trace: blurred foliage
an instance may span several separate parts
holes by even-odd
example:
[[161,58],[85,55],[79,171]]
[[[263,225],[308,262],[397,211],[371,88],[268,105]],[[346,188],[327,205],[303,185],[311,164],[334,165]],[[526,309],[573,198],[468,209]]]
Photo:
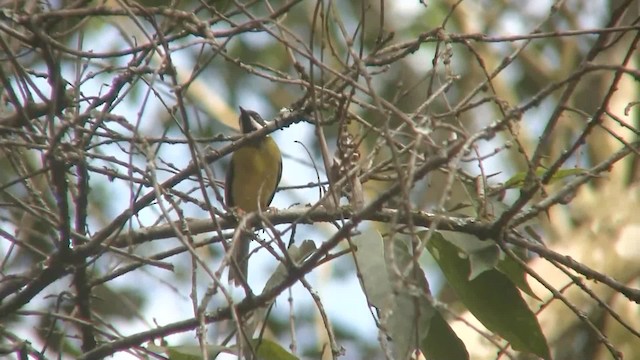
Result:
[[[526,356],[497,341],[473,342],[486,334],[470,325],[466,308],[514,349],[558,359],[604,359],[623,348],[628,359],[640,353],[636,345],[638,325],[624,315],[640,272],[640,256],[622,235],[638,226],[639,189],[637,57],[638,1],[569,1],[545,4],[525,1],[276,1],[66,2],[4,0],[0,2],[0,318],[0,345],[16,359],[20,350],[33,357],[102,358],[122,350],[142,359],[151,356],[139,347],[149,340],[198,331],[199,349],[172,338],[173,349],[199,359],[198,349],[227,350],[235,340],[251,347],[255,334],[237,335],[236,325],[253,325],[268,342],[257,351],[268,358],[402,358],[419,349],[429,359],[466,355],[474,359]],[[268,215],[261,247],[252,266],[250,289],[231,289],[221,281],[234,222],[221,204],[226,155],[237,147],[237,106],[254,109],[272,120],[285,157],[284,179],[276,199],[288,204],[315,204],[344,127],[357,140],[351,170],[360,176],[370,209],[341,208],[338,214],[319,215],[301,206]],[[448,230],[491,246],[459,257],[465,248],[443,232],[424,237],[424,227]],[[449,255],[439,290],[426,281],[434,262],[423,258],[425,251]],[[384,322],[383,307],[417,322],[405,326]],[[326,306],[355,296],[368,297],[360,309]],[[528,324],[514,330],[512,319],[500,318],[511,304]],[[378,326],[361,335],[352,324],[369,315]],[[291,295],[293,309],[266,312],[278,294],[282,308]],[[549,280],[551,289],[537,288],[526,274]],[[320,297],[316,289],[346,289],[350,291]],[[398,239],[406,240],[401,255],[388,246]],[[527,306],[518,289],[540,298]],[[282,282],[302,284],[287,295]],[[290,240],[304,245],[301,257],[296,246],[285,252]],[[561,276],[549,275],[543,265],[564,271]],[[109,346],[140,334],[134,342]],[[486,305],[479,313],[472,300]],[[504,248],[529,257],[505,254]],[[345,251],[355,244],[356,256]]]

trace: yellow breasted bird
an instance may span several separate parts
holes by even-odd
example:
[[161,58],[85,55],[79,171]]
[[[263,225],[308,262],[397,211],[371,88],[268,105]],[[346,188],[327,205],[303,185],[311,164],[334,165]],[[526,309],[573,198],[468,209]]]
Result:
[[[282,160],[281,153],[277,144],[269,135],[246,143],[232,154],[231,162],[227,171],[225,189],[225,199],[227,206],[237,208],[245,212],[252,212],[260,210],[266,210],[273,198],[282,174]],[[251,235],[241,234],[238,239],[239,243],[233,245],[232,261],[236,264],[231,264],[229,274],[229,281],[238,285],[247,279],[248,258]],[[240,108],[240,114],[239,121],[240,129],[243,134],[248,134],[265,126],[265,122],[258,113]]]

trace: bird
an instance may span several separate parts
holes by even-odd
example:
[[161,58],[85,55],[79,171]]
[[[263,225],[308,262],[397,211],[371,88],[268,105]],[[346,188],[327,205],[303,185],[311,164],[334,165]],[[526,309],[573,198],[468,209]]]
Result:
[[[225,202],[228,207],[247,213],[266,210],[273,198],[282,175],[282,154],[277,144],[269,135],[247,142],[233,152],[226,175],[225,184]],[[237,239],[238,243],[232,246],[231,264],[228,277],[229,282],[238,286],[246,282],[247,278],[249,247],[252,235],[243,230]],[[240,108],[239,125],[243,135],[249,134],[264,127],[266,123],[257,112]]]

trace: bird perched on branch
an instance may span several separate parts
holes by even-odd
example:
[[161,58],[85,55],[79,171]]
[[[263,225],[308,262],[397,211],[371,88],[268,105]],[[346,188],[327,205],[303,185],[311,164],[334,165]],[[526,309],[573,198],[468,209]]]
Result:
[[[274,140],[269,135],[248,142],[233,152],[230,164],[227,171],[225,189],[225,200],[227,206],[236,208],[240,211],[247,212],[264,211],[271,203],[282,174],[282,159],[280,149]],[[242,230],[236,244],[233,244],[232,261],[229,273],[229,281],[237,286],[246,281],[247,277],[249,247],[252,235]],[[264,127],[266,123],[257,112],[240,108],[240,114],[239,121],[240,129],[243,134],[249,134]]]

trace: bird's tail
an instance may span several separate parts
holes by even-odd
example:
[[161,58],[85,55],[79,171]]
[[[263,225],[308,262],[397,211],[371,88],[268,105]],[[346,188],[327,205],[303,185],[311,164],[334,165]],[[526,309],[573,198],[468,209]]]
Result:
[[228,278],[229,283],[239,286],[247,281],[248,263],[248,258],[250,245],[252,234],[243,232],[233,241],[237,242],[232,245],[232,251],[230,267]]

